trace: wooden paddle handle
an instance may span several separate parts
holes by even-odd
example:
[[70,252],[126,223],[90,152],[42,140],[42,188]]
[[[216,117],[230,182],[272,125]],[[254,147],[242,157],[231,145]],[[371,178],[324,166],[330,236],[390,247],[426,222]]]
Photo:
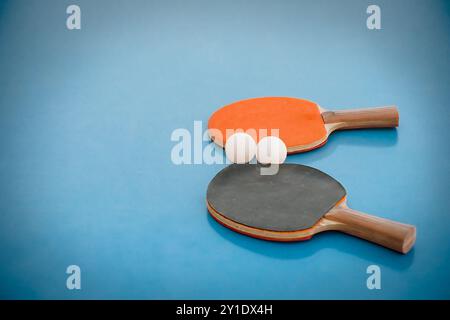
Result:
[[335,229],[343,232],[378,244],[391,249],[405,254],[411,249],[415,242],[416,236],[416,228],[411,225],[396,222],[386,219],[369,215],[344,207],[339,207],[332,210],[326,215],[326,219],[338,222]]
[[321,114],[326,125],[327,124],[336,124],[336,129],[348,129],[371,128],[376,128],[397,127],[399,124],[399,114],[397,108],[394,106],[383,107],[362,109],[331,111],[326,111]]

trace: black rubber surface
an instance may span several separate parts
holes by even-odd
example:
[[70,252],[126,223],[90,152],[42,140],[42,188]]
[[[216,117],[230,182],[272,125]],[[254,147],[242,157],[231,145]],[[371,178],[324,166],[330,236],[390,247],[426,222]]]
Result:
[[209,184],[207,192],[207,201],[217,212],[234,221],[252,227],[275,231],[292,231],[310,228],[324,215],[329,211],[346,195],[346,191],[341,184],[328,175],[316,169],[306,166],[294,164],[281,164],[277,175],[261,175],[260,166],[253,164],[233,164],[220,171]]

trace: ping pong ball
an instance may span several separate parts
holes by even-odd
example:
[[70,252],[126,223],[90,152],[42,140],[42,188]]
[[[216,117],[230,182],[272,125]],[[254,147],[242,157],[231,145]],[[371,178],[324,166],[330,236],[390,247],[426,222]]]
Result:
[[282,140],[277,137],[273,136],[269,136],[261,139],[257,146],[257,159],[259,163],[266,164],[282,164],[286,160],[287,154],[287,148],[285,144]]
[[233,163],[242,164],[250,162],[254,158],[256,154],[257,146],[255,140],[249,134],[245,133],[235,133],[228,138],[225,147],[225,152],[228,159]]

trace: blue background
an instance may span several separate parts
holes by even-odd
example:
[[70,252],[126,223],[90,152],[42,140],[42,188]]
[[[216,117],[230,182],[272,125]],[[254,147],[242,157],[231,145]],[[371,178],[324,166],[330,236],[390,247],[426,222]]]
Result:
[[[0,297],[35,299],[61,298],[214,299],[230,298],[239,299],[383,299],[450,298],[450,221],[448,124],[450,119],[450,5],[448,1],[330,1],[235,1],[14,1],[0,1]],[[418,226],[416,247],[406,256],[337,232],[320,235],[307,242],[287,244],[273,243],[242,236],[220,226],[208,216],[205,206],[206,185],[224,165],[174,165],[171,160],[171,132],[179,127],[193,130],[193,120],[206,121],[214,109],[234,101],[256,96],[292,96],[314,100],[324,107],[337,109],[397,104],[401,113],[399,130],[365,130],[334,133],[324,148],[288,157],[289,162],[311,165],[332,175],[346,186],[352,208]],[[366,7],[373,3],[381,6],[382,30],[373,31],[366,29]],[[82,11],[82,30],[69,31],[66,27],[67,5],[78,4]],[[73,263],[82,269],[82,291],[66,289],[66,268]],[[366,268],[373,263],[382,268],[382,290],[368,290]]]

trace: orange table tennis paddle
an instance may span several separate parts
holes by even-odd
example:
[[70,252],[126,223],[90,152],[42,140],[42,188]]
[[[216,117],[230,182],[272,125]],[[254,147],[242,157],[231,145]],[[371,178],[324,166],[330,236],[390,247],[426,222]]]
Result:
[[329,136],[333,131],[345,129],[374,128],[382,128],[397,127],[399,123],[399,115],[396,106],[347,110],[332,111],[324,109],[314,102],[302,99],[285,97],[264,97],[239,101],[225,106],[213,113],[208,122],[209,135],[214,142],[223,147],[227,138],[237,131],[247,132],[255,138],[257,142],[265,136],[270,135],[273,129],[278,129],[279,138],[283,140],[287,147],[288,153],[305,152],[319,147],[325,144]]

